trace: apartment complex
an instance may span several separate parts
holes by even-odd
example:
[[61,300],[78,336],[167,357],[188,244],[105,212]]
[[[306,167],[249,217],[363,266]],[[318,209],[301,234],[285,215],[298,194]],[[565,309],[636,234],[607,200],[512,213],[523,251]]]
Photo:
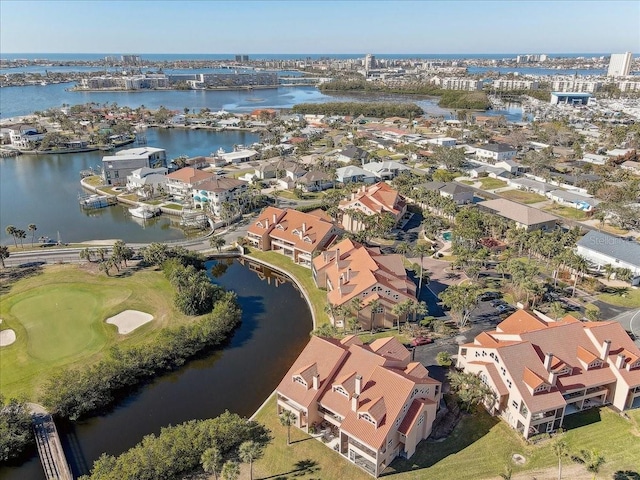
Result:
[[612,54],[610,60],[609,67],[607,73],[607,77],[614,77],[625,76],[629,75],[631,66],[632,54],[631,52],[627,52],[620,54]]
[[499,416],[526,438],[541,433],[552,432],[561,427],[567,415],[595,406],[610,404],[618,410],[640,407],[640,351],[618,322],[603,322],[583,323],[570,316],[556,322],[539,318],[521,309],[496,326],[496,331],[482,332],[473,342],[459,346],[457,367],[467,372],[478,374],[496,395],[484,404],[490,413]]
[[492,87],[497,90],[537,90],[539,85],[538,81],[533,80],[511,79],[497,79],[492,82]]
[[311,269],[311,264],[314,253],[320,251],[334,240],[340,231],[326,214],[320,210],[304,213],[296,210],[282,209],[274,207],[268,207],[260,213],[257,219],[248,229],[247,238],[251,245],[263,251],[275,251],[289,257],[296,263]]
[[465,77],[446,77],[442,78],[438,77],[433,77],[429,82],[445,90],[454,90],[475,91],[482,90],[483,86],[483,81]]
[[353,193],[350,198],[340,201],[339,208],[343,213],[342,225],[345,230],[352,232],[358,232],[366,229],[366,223],[362,218],[383,213],[388,213],[394,217],[396,224],[400,221],[406,212],[407,208],[406,202],[400,194],[384,182],[380,182],[373,185],[360,187],[357,192]]
[[[409,278],[403,264],[402,256],[397,254],[382,255],[379,249],[369,248],[347,238],[313,259],[312,272],[314,281],[319,288],[326,288],[328,302],[334,311],[342,307],[351,309],[355,298],[359,300],[361,308],[357,310],[357,317],[362,328],[371,329],[377,326],[392,327],[403,319],[393,314],[392,310],[395,305],[407,300],[416,301],[416,286]],[[338,314],[333,314],[332,322],[337,326],[343,326],[344,319]],[[378,306],[372,311],[372,303],[375,299]]]
[[430,435],[440,399],[441,383],[429,377],[427,369],[418,362],[411,362],[411,353],[393,337],[379,339],[366,346],[355,336],[349,336],[340,341],[313,336],[277,387],[277,414],[287,411],[293,413],[295,426],[322,439],[326,445],[376,478],[398,456],[409,458],[414,454],[417,444]]

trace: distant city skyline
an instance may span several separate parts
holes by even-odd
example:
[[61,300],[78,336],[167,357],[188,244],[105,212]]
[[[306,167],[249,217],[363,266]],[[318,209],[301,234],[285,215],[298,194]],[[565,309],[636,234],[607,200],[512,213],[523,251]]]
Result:
[[100,53],[104,52],[143,53],[287,53],[293,54],[370,52],[379,55],[395,53],[521,53],[640,52],[638,25],[640,18],[640,2],[634,1],[416,1],[228,1],[55,1],[1,0],[0,5],[0,53]]

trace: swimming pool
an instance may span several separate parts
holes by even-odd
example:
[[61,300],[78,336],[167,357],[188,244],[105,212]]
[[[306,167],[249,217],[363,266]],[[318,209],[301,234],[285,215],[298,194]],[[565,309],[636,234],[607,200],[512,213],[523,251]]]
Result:
[[442,233],[442,238],[446,241],[450,241],[452,237],[452,233],[449,231]]

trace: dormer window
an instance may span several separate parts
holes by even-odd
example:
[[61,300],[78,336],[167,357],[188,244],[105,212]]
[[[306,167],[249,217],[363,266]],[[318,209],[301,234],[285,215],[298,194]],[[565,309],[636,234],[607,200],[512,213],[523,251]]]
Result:
[[294,375],[293,377],[293,381],[294,383],[298,383],[302,385],[306,388],[308,388],[308,384],[307,383],[302,376],[298,375]]
[[346,397],[347,398],[349,398],[349,394],[341,385],[337,385],[333,387],[333,389],[334,391]]
[[368,413],[364,412],[365,413],[359,413],[358,416],[359,419],[362,419],[368,422],[377,427],[377,424],[374,418]]

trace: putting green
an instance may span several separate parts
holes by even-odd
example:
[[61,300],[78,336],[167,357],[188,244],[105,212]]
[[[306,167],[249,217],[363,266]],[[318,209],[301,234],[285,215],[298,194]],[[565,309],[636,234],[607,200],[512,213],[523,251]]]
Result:
[[30,296],[15,303],[11,309],[11,313],[23,326],[27,333],[27,352],[33,358],[44,361],[54,361],[84,353],[93,353],[105,343],[105,336],[99,327],[102,319],[97,316],[98,299],[88,291],[83,291],[82,287],[71,290],[66,286],[60,287],[36,289]]

